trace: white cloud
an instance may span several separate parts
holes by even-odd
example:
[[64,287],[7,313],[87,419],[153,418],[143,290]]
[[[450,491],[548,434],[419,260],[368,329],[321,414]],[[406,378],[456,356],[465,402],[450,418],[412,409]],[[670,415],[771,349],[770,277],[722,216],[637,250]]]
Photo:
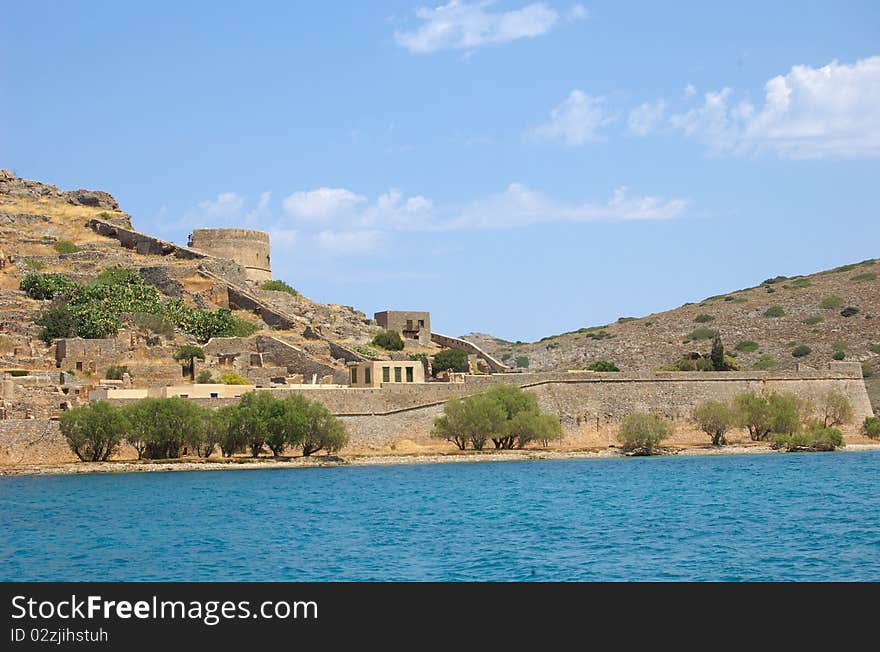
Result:
[[555,200],[539,192],[532,190],[521,184],[513,183],[502,193],[472,202],[464,207],[450,220],[442,224],[440,228],[457,229],[473,228],[488,229],[500,229],[547,223],[580,223],[604,220],[618,221],[671,219],[682,216],[689,204],[689,200],[679,199],[668,200],[652,196],[631,196],[625,187],[618,188],[605,203],[574,203]]
[[[446,4],[432,8],[423,7],[416,10],[416,16],[423,22],[413,31],[397,31],[394,36],[398,44],[414,53],[428,53],[450,49],[472,50],[484,45],[504,43],[524,38],[533,38],[548,33],[559,23],[560,15],[556,10],[539,1],[510,11],[490,11],[493,0],[487,0],[471,3],[461,0],[452,0]],[[587,17],[586,9],[576,4],[565,17],[569,20],[581,20]]]
[[285,212],[292,217],[307,220],[325,220],[341,213],[349,212],[358,205],[366,201],[365,197],[353,193],[345,189],[321,187],[315,190],[304,192],[294,192],[283,200],[283,207]]
[[670,118],[671,125],[705,144],[715,153],[745,154],[769,151],[788,158],[858,157],[880,156],[880,56],[875,56],[849,64],[841,64],[835,61],[824,67],[794,66],[787,74],[772,78],[764,86],[764,105],[757,107],[747,101],[733,102],[731,88],[705,94],[703,105]]
[[696,95],[697,91],[696,87],[692,84],[688,83],[685,87],[683,91],[683,95],[686,99],[690,99]]
[[629,132],[634,135],[641,136],[647,135],[655,130],[660,124],[663,119],[667,106],[665,100],[659,100],[655,102],[646,102],[629,112],[627,127]]
[[338,255],[362,255],[372,253],[381,247],[383,240],[383,236],[381,232],[374,230],[344,231],[334,230],[324,230],[314,235],[314,242],[326,253]]
[[567,20],[574,22],[574,21],[585,20],[589,17],[589,12],[583,5],[579,4],[574,4],[569,10],[566,16]]
[[531,130],[530,135],[538,140],[557,141],[572,146],[603,139],[596,133],[599,129],[614,122],[617,118],[605,109],[605,98],[592,96],[575,88],[565,100],[550,112],[550,121]]
[[245,203],[245,198],[234,192],[224,192],[217,195],[216,199],[210,200],[205,200],[198,203],[196,209],[200,214],[206,218],[225,219],[238,217]]

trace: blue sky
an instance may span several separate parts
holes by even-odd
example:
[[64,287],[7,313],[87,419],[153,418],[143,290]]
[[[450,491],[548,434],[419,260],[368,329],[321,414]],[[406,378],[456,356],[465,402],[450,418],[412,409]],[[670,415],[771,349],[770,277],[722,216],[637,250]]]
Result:
[[873,2],[712,3],[544,2],[415,2],[378,3],[206,3],[30,2],[6,6],[0,32],[0,166],[67,188],[86,187],[111,191],[139,228],[183,243],[193,226],[236,225],[267,229],[273,236],[273,271],[313,299],[356,306],[369,314],[382,309],[429,309],[436,330],[458,335],[475,329],[519,341],[658,311],[783,274],[805,273],[880,255],[877,191],[880,167],[880,4]]

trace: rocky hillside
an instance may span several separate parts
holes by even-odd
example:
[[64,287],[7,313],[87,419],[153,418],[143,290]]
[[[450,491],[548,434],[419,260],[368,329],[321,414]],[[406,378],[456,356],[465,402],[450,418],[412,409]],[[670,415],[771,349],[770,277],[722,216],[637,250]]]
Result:
[[648,371],[672,364],[691,353],[707,354],[716,331],[721,337],[727,352],[735,356],[737,364],[743,369],[791,369],[798,363],[820,366],[833,359],[862,362],[875,405],[880,406],[880,323],[880,260],[869,260],[799,277],[769,279],[759,286],[708,298],[697,304],[687,304],[675,309],[638,318],[622,318],[612,324],[588,327],[529,343],[512,343],[479,333],[463,336],[510,364],[537,370],[582,369],[599,360],[612,361],[623,371]]
[[279,329],[263,322],[259,311],[237,310],[236,314],[253,324],[256,329],[297,345],[328,364],[338,364],[327,342],[333,341],[360,348],[380,330],[364,313],[348,306],[315,302],[299,294],[264,290],[248,282],[241,267],[232,262],[214,258],[192,258],[140,253],[135,249],[125,247],[116,239],[96,232],[88,223],[95,220],[122,229],[137,229],[137,225],[110,194],[101,191],[83,190],[63,191],[52,185],[19,178],[7,171],[0,169],[0,353],[7,366],[38,368],[49,365],[52,350],[40,340],[41,328],[33,322],[47,307],[46,302],[31,299],[19,289],[22,278],[31,273],[60,273],[80,284],[89,284],[104,270],[117,267],[135,270],[167,298],[178,298],[198,310],[211,310],[229,305],[228,286],[243,288],[251,297],[284,315],[291,326]]

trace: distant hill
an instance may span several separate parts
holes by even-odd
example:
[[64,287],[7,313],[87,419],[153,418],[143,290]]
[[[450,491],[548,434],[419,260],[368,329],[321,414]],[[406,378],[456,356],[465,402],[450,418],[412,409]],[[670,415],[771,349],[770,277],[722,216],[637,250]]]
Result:
[[834,359],[862,362],[875,407],[880,404],[880,261],[874,259],[808,275],[768,279],[758,286],[708,298],[699,303],[685,305],[668,311],[635,318],[624,317],[611,324],[589,327],[527,343],[511,343],[480,332],[462,336],[509,364],[536,370],[582,369],[599,360],[611,361],[624,371],[649,371],[674,362],[692,352],[708,354],[714,332],[720,334],[727,352],[735,356],[741,368],[787,369],[799,363],[820,366]]

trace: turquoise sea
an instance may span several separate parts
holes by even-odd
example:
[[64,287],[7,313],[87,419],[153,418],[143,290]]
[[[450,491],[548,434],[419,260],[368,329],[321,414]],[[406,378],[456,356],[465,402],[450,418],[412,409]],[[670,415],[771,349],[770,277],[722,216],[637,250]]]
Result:
[[0,580],[275,580],[279,581],[350,580],[880,580],[880,451],[856,453],[753,455],[361,467],[0,478]]

